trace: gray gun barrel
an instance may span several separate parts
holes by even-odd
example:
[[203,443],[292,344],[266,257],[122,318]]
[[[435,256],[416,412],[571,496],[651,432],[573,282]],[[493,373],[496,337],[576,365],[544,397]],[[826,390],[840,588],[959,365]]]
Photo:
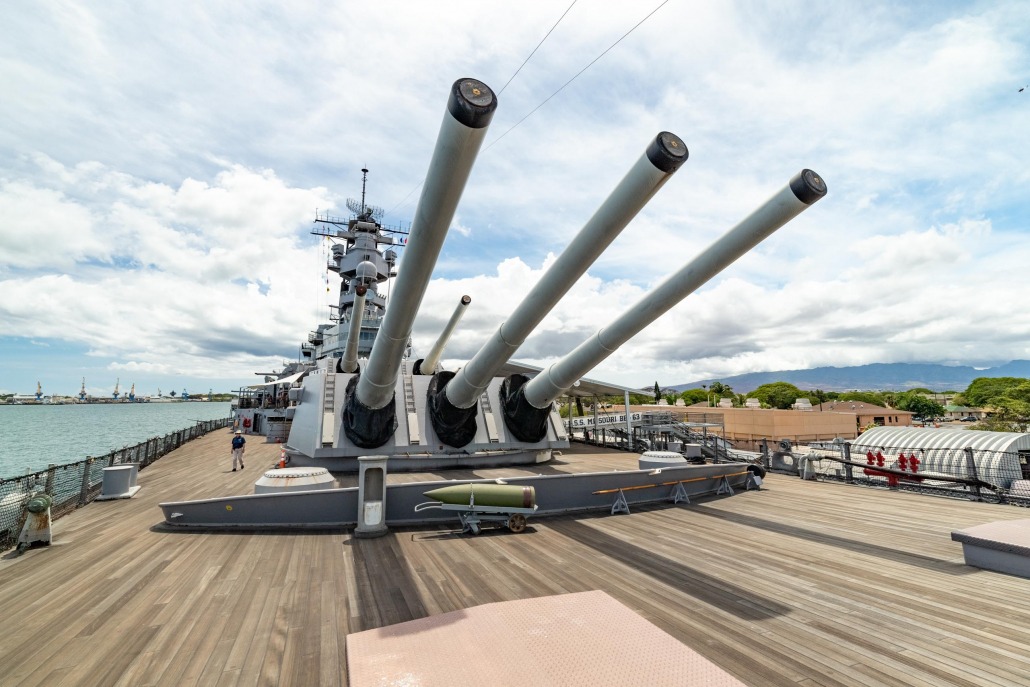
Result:
[[413,323],[469,175],[497,105],[497,99],[489,87],[476,79],[464,78],[452,85],[445,113],[423,189],[414,216],[404,257],[383,322],[364,370],[348,384],[342,425],[347,437],[359,448],[376,448],[388,442],[396,427],[396,414],[393,402],[396,382]]
[[661,132],[651,142],[645,152],[510,316],[480,350],[443,388],[447,401],[456,408],[465,409],[473,406],[493,378],[525,340],[604,250],[619,234],[688,157],[688,150],[680,137],[668,132]]
[[824,196],[827,191],[824,180],[812,170],[803,169],[781,190],[698,256],[666,280],[615,321],[521,387],[522,396],[529,405],[538,409],[545,409],[580,378],[609,356],[628,340],[778,229]]
[[444,329],[425,357],[415,365],[418,374],[429,375],[435,372],[445,347],[454,330],[464,314],[467,307],[471,301],[471,296],[463,295]]
[[380,408],[391,402],[400,366],[416,314],[431,276],[448,229],[497,103],[494,93],[484,84],[474,79],[460,79],[454,83],[423,190],[414,216],[404,257],[382,325],[356,390],[358,401],[372,409]]
[[347,342],[344,354],[340,364],[340,371],[346,373],[352,373],[357,370],[358,346],[365,305],[367,288],[363,285],[359,285],[355,289],[356,296],[351,309],[351,318]]

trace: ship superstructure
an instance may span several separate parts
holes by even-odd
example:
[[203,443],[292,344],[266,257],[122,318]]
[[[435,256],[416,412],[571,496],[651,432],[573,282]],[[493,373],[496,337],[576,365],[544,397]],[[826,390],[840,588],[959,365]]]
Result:
[[[338,274],[341,281],[336,305],[331,306],[329,321],[318,325],[301,344],[297,361],[284,364],[281,370],[259,373],[265,380],[240,391],[236,412],[237,427],[248,433],[266,435],[270,441],[281,441],[288,437],[296,406],[289,398],[288,392],[306,374],[321,364],[336,371],[356,371],[358,360],[369,357],[383,321],[387,305],[387,296],[381,292],[382,285],[396,274],[397,248],[404,245],[407,231],[399,227],[385,227],[382,223],[383,210],[366,202],[368,169],[363,167],[361,200],[347,199],[347,206],[353,214],[348,218],[316,213],[314,234],[332,242],[326,270]],[[405,352],[410,355],[410,343]]]
[[367,358],[370,354],[386,310],[386,295],[380,292],[380,286],[396,273],[397,253],[394,247],[402,245],[404,230],[384,228],[381,222],[382,208],[366,204],[365,196],[368,168],[362,168],[362,196],[360,201],[349,199],[346,206],[355,214],[347,219],[317,213],[315,221],[321,228],[313,232],[333,242],[327,269],[339,275],[341,282],[333,321],[319,326],[301,347],[301,360],[313,362],[323,358],[344,358],[349,344],[356,347],[356,357]]

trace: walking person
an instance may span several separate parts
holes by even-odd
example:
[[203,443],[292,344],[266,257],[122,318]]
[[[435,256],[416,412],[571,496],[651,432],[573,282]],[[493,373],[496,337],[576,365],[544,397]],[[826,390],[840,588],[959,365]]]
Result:
[[232,450],[233,464],[232,471],[236,471],[238,461],[240,469],[244,469],[243,456],[245,450],[244,446],[246,441],[242,434],[241,430],[236,430],[232,442]]

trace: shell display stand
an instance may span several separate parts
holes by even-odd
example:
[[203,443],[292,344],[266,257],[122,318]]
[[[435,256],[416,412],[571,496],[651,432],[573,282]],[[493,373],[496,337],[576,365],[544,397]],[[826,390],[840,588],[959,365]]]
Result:
[[[469,485],[469,503],[446,503],[446,497],[441,501],[426,502],[415,506],[415,513],[430,509],[439,509],[443,511],[452,511],[460,522],[462,533],[480,534],[483,522],[496,522],[517,534],[525,530],[526,517],[537,512],[537,493],[531,486],[524,491],[528,494],[518,496],[519,501],[506,503],[507,499],[499,499],[496,494],[483,493],[480,489],[480,504],[476,503],[476,485]],[[435,494],[446,489],[435,491],[426,491],[425,495],[437,500]],[[511,488],[517,495],[521,487],[501,486],[505,489]],[[489,485],[479,485],[483,488],[489,488]],[[520,503],[522,507],[513,505]]]
[[475,504],[474,494],[468,504],[450,504],[434,501],[422,503],[415,506],[414,511],[418,512],[428,509],[438,509],[455,512],[462,526],[462,531],[477,535],[481,532],[481,526],[483,522],[495,522],[515,533],[519,533],[525,530],[527,525],[527,516],[534,514],[538,510],[536,505],[526,508],[521,508],[509,506],[488,506]]
[[137,485],[138,467],[137,463],[124,464],[104,468],[103,472],[101,493],[96,500],[100,501],[104,500],[123,499],[132,498],[141,488]]

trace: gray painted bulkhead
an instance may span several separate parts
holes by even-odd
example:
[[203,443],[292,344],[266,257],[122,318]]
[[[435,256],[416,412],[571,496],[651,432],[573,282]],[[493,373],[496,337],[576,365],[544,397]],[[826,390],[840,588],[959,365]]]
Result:
[[[395,388],[397,428],[388,442],[372,451],[354,445],[342,430],[344,391],[354,374],[334,372],[324,366],[327,361],[320,361],[319,367],[304,378],[286,447],[292,466],[319,466],[334,471],[357,471],[357,457],[371,453],[389,456],[388,470],[393,471],[420,471],[453,467],[489,467],[493,465],[535,464],[549,460],[553,450],[569,448],[568,436],[557,410],[552,406],[545,439],[534,443],[521,442],[511,436],[502,416],[500,396],[501,377],[493,379],[486,390],[490,411],[485,410],[482,399],[477,401],[477,432],[472,442],[460,448],[448,447],[437,437],[427,410],[427,393],[432,377],[427,375],[413,375],[405,368],[398,377]],[[331,414],[325,407],[326,383],[330,378],[333,386],[333,404]],[[414,413],[408,413],[405,386],[410,387]],[[322,441],[332,437],[332,445],[325,446]]]
[[[663,483],[702,478],[682,484],[690,498],[717,492],[724,476],[734,490],[745,488],[748,480],[747,465],[742,463],[723,463],[648,470],[505,478],[503,482],[510,485],[535,487],[538,510],[533,517],[584,511],[611,509],[619,493],[594,494],[598,491],[655,485],[649,488],[632,489],[622,492],[630,506],[670,501],[676,485]],[[167,526],[189,528],[271,528],[304,529],[354,526],[357,522],[358,487],[277,494],[259,494],[160,504]],[[438,509],[414,510],[416,504],[432,501],[422,494],[437,487],[471,483],[492,483],[497,479],[438,481],[387,485],[385,520],[391,526],[430,524],[458,520],[455,512]]]

